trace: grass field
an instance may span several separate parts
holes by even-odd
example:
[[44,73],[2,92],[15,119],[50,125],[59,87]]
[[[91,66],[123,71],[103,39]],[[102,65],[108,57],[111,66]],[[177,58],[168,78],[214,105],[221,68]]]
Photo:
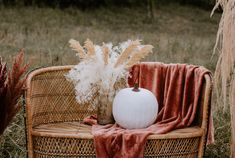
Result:
[[[102,8],[94,10],[81,11],[74,8],[69,8],[64,10],[45,8],[0,8],[0,54],[6,62],[11,63],[14,54],[21,48],[25,48],[26,61],[31,63],[31,69],[41,66],[75,64],[78,60],[70,49],[68,43],[69,38],[73,38],[83,42],[88,38],[98,44],[111,41],[117,43],[130,39],[142,39],[144,44],[152,44],[154,47],[154,53],[145,60],[152,61],[159,61],[167,63],[187,63],[205,66],[213,72],[215,68],[217,57],[211,58],[217,30],[220,14],[216,14],[210,19],[210,12],[202,10],[198,8],[187,6],[181,6],[174,4],[165,6],[161,6],[155,9],[155,19],[151,24],[146,18],[146,8]],[[17,116],[14,121],[4,134],[0,148],[0,157],[26,157],[23,109]],[[216,132],[216,144],[208,146],[206,153],[206,157],[229,157],[230,126],[228,113],[222,112],[222,108],[214,108],[214,113]],[[213,106],[215,106],[215,101],[213,101]]]

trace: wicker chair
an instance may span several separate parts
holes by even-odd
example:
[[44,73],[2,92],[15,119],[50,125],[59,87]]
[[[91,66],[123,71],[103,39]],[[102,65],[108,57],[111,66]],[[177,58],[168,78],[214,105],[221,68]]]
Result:
[[[31,158],[46,158],[69,157],[95,157],[95,152],[93,142],[93,137],[91,133],[91,127],[86,125],[81,124],[81,122],[84,117],[95,113],[95,110],[91,106],[87,105],[79,106],[76,101],[75,98],[73,85],[65,79],[64,74],[70,70],[72,66],[58,66],[56,67],[52,67],[37,69],[30,73],[27,79],[26,94],[26,120],[28,156]],[[205,80],[201,97],[200,105],[197,116],[198,120],[197,125],[192,127],[175,130],[169,133],[160,135],[150,135],[145,146],[145,150],[144,157],[203,157],[208,121],[208,106],[210,105],[211,87],[211,81],[209,76],[205,74]]]

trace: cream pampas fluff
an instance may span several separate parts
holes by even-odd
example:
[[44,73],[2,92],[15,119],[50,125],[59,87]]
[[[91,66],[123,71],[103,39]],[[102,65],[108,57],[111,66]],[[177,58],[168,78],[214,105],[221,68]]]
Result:
[[115,94],[120,88],[124,88],[126,85],[126,80],[128,76],[128,69],[135,64],[139,62],[142,58],[146,56],[151,52],[153,47],[150,45],[141,45],[139,40],[133,41],[129,40],[125,42],[121,43],[117,46],[113,46],[112,43],[104,44],[104,42],[102,46],[94,45],[92,41],[86,40],[83,48],[77,40],[71,39],[69,42],[72,49],[77,52],[77,54],[80,58],[80,63],[72,68],[66,76],[67,79],[72,82],[75,86],[76,98],[78,103],[83,104],[89,102],[94,104],[97,102],[93,102],[98,94],[105,94],[109,96],[109,99],[112,99]]

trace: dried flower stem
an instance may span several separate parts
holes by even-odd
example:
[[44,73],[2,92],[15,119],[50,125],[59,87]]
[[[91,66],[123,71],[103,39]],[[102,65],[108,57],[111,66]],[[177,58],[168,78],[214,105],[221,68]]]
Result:
[[147,56],[148,54],[152,52],[153,46],[151,45],[145,45],[145,46],[135,53],[134,54],[127,63],[126,66],[128,68],[129,68],[138,62],[143,58]]
[[85,47],[87,50],[87,55],[90,57],[94,55],[95,55],[95,48],[93,42],[90,40],[88,38],[85,42],[84,48]]
[[122,64],[126,61],[127,61],[128,58],[135,49],[140,45],[140,41],[138,40],[134,41],[132,41],[130,45],[123,51],[125,52],[122,52],[122,53],[119,57],[114,67],[116,67]]
[[18,104],[18,100],[21,96],[23,92],[23,88],[26,78],[24,77],[22,78],[28,67],[28,65],[23,65],[22,67],[24,57],[24,53],[22,49],[16,57],[13,63],[12,70],[7,72],[5,64],[0,63],[0,69],[1,67],[0,76],[0,86],[3,88],[0,88],[0,123],[1,121],[0,128],[0,135],[3,134],[3,133],[5,129],[9,124],[20,108],[20,105]]
[[69,40],[70,46],[72,49],[73,50],[77,52],[79,57],[82,59],[86,58],[86,53],[85,53],[83,48],[82,47],[79,42],[73,39],[71,39]]
[[109,54],[109,50],[107,46],[103,43],[102,49],[103,53],[103,59],[106,66],[108,63]]

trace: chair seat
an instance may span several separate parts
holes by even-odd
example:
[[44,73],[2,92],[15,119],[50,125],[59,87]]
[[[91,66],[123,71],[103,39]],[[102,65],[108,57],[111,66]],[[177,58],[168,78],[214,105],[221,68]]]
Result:
[[[93,136],[91,133],[91,126],[82,124],[79,122],[63,122],[61,123],[45,124],[34,127],[32,133],[33,143],[34,147],[33,151],[36,157],[48,157],[52,158],[59,157],[95,157],[95,151],[93,143]],[[170,132],[166,134],[153,134],[149,136],[147,142],[145,146],[145,150],[144,157],[192,157],[192,158],[197,157],[200,140],[203,134],[203,130],[196,126],[182,129],[178,129]]]
[[[48,136],[65,137],[82,138],[89,139],[93,139],[93,136],[91,132],[91,127],[92,126],[83,124],[80,122],[60,122],[62,123],[57,123],[45,124],[34,127],[33,130],[32,134],[34,135],[41,136]],[[153,134],[148,137],[148,139],[164,139],[181,138],[185,138],[198,137],[202,136],[204,130],[197,126],[192,126],[194,127],[190,127],[181,129],[177,129],[170,132],[166,134]]]

